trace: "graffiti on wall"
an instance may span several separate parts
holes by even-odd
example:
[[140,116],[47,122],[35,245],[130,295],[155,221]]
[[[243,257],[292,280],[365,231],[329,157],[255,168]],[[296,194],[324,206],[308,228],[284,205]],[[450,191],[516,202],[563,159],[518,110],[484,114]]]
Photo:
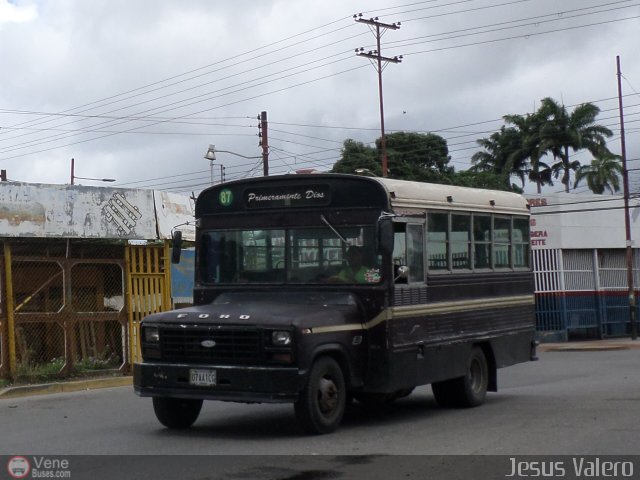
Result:
[[130,235],[135,229],[138,220],[142,218],[139,208],[129,202],[124,194],[120,193],[114,193],[112,197],[103,208],[103,212],[109,222],[114,224],[118,230],[123,236]]

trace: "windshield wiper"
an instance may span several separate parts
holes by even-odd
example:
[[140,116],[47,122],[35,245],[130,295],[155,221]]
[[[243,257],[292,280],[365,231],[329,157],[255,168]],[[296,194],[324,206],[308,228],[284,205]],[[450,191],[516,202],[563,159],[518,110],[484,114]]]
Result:
[[323,214],[321,214],[320,217],[323,222],[324,223],[333,231],[346,246],[350,246],[349,242],[333,227]]

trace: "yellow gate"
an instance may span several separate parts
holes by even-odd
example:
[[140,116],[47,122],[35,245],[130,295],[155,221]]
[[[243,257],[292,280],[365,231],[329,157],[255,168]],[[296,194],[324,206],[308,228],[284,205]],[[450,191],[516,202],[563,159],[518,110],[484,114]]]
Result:
[[141,320],[149,314],[170,310],[172,306],[171,297],[171,269],[169,243],[165,242],[162,246],[139,246],[129,245],[126,249],[125,256],[127,267],[127,282],[128,300],[130,360],[131,364],[141,360],[139,332],[139,325]]

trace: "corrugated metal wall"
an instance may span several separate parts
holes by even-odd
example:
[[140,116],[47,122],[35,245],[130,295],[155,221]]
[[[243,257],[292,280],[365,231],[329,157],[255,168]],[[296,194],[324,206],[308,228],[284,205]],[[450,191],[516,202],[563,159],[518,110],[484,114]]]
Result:
[[[628,335],[630,331],[626,273],[625,249],[550,249],[533,251],[533,263],[535,275],[537,328],[542,339],[565,340],[574,336],[597,338]],[[637,292],[640,273],[637,251],[634,251],[634,285]]]

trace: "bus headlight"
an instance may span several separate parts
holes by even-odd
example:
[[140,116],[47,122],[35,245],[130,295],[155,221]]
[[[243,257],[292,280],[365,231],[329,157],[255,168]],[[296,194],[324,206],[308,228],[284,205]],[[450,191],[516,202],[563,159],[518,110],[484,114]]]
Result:
[[286,331],[273,331],[271,339],[273,346],[287,346],[291,344],[291,337],[290,332]]
[[159,342],[159,331],[158,327],[144,327],[144,338],[145,342],[155,343]]

